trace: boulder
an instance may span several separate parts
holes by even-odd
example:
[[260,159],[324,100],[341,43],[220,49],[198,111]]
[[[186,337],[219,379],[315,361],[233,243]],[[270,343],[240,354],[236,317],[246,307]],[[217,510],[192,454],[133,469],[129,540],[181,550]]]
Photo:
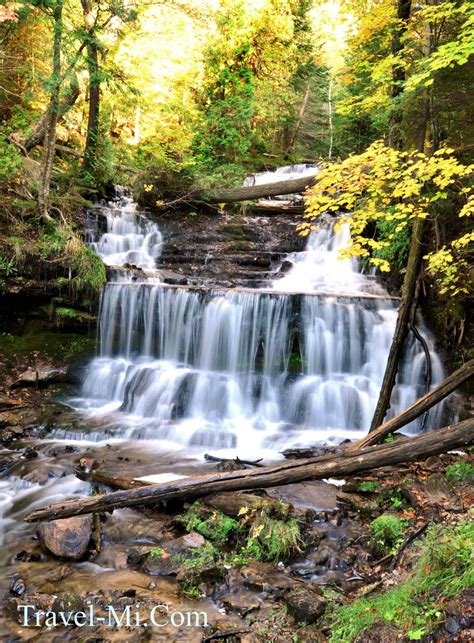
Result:
[[297,622],[314,623],[324,613],[326,606],[326,601],[323,596],[321,591],[317,587],[306,584],[301,584],[290,589],[284,598],[290,613]]
[[11,388],[17,388],[33,386],[43,387],[51,384],[66,383],[71,383],[66,368],[53,368],[42,366],[35,368],[29,368],[21,374],[15,382],[11,386]]
[[181,558],[185,558],[187,553],[190,549],[194,550],[205,546],[206,542],[204,538],[198,533],[193,532],[186,535],[164,543],[149,552],[144,559],[142,566],[143,571],[151,575],[165,576],[170,575],[175,575],[182,571],[182,565]]
[[86,553],[92,533],[92,515],[74,517],[43,523],[37,528],[37,533],[41,546],[56,557],[74,560],[80,560]]

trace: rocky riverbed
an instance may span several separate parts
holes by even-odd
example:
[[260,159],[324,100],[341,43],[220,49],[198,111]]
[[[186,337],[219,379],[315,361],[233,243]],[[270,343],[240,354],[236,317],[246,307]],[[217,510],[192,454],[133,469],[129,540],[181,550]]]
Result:
[[[0,636],[5,640],[128,640],[326,641],[331,637],[331,616],[337,606],[392,588],[406,577],[417,558],[417,547],[429,522],[454,525],[468,518],[473,494],[467,478],[445,475],[461,462],[467,471],[470,455],[450,454],[394,469],[384,468],[366,477],[331,483],[322,482],[289,485],[255,493],[268,503],[278,499],[298,521],[298,538],[277,558],[248,547],[258,511],[229,516],[210,504],[193,524],[181,518],[197,508],[178,502],[153,507],[120,510],[91,519],[84,517],[37,527],[22,520],[31,509],[65,497],[107,491],[107,487],[77,478],[75,473],[92,470],[129,479],[155,474],[190,475],[228,465],[203,462],[189,453],[158,451],[124,440],[86,441],[86,434],[104,430],[104,426],[85,426],[84,418],[60,403],[73,385],[66,382],[10,387],[18,379],[18,372],[8,372],[1,396],[2,449],[0,454],[3,527]],[[465,594],[446,606],[446,616],[429,640],[469,640],[472,621],[468,608],[469,596]],[[382,514],[400,518],[405,530],[399,541],[374,550],[372,521]],[[64,613],[93,615],[95,622],[83,627],[60,624]],[[206,521],[213,516],[236,523],[224,536],[212,534]],[[361,640],[380,641],[395,640],[392,628],[386,623]],[[109,610],[118,617],[130,614],[140,626],[120,627]],[[38,616],[41,627],[35,627],[37,610],[49,613],[49,629],[44,617]],[[70,439],[81,433],[81,440]]]

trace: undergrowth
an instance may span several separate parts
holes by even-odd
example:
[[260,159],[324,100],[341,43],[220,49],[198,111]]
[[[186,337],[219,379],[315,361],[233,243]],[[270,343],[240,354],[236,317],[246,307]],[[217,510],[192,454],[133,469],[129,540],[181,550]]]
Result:
[[[238,519],[232,518],[217,510],[210,511],[199,503],[194,503],[179,520],[188,532],[196,531],[217,545],[222,545],[232,540],[234,545],[232,552],[226,554],[225,563],[231,566],[242,565],[252,559],[264,561],[275,561],[285,559],[295,552],[299,552],[302,540],[299,522],[295,519],[285,515],[286,505],[282,504],[279,518],[271,515],[265,510],[265,505],[260,509],[254,510],[244,507],[240,510]],[[272,506],[273,512],[276,507]]]
[[378,623],[388,623],[398,628],[410,640],[420,640],[435,628],[444,618],[444,603],[474,585],[474,523],[464,522],[453,527],[433,526],[429,529],[417,562],[409,578],[393,590],[371,599],[363,599],[336,609],[333,616],[331,643],[346,643],[354,640],[362,633]]

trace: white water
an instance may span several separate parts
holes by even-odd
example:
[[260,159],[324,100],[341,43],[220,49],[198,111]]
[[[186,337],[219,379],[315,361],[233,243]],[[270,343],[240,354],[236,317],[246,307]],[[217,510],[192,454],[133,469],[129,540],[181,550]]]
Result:
[[[104,208],[108,231],[90,238],[91,244],[108,265],[134,265],[144,269],[141,283],[129,281],[129,272],[122,270],[104,290],[100,309],[100,355],[92,361],[79,397],[69,402],[82,413],[84,430],[58,430],[48,436],[54,445],[60,440],[80,442],[81,447],[115,445],[124,440],[126,454],[140,441],[138,452],[146,453],[148,461],[159,462],[163,454],[179,453],[180,461],[212,450],[226,456],[277,458],[283,448],[329,443],[362,436],[367,431],[377,399],[396,320],[397,305],[373,277],[361,273],[356,261],[339,261],[339,249],[349,242],[347,227],[336,233],[328,219],[309,237],[306,251],[289,256],[294,266],[265,291],[246,292],[210,290],[205,293],[160,285],[155,265],[163,241],[157,226],[138,214],[130,200],[125,198]],[[28,509],[86,491],[87,486],[72,475],[51,479],[46,484],[30,483],[12,476],[0,484],[0,523],[7,529],[6,543],[15,541],[17,533],[29,528],[20,522]],[[410,405],[424,391],[425,357],[420,345],[410,336],[392,400],[391,415]],[[442,367],[427,329],[418,324],[430,347],[433,369],[432,386],[442,380]],[[438,425],[441,406],[431,410],[426,427]],[[366,293],[381,295],[382,299],[363,299]],[[169,473],[162,460],[156,471]],[[418,422],[407,429],[416,430]]]
[[108,207],[101,208],[106,220],[107,229],[97,240],[93,234],[88,243],[97,253],[105,264],[112,266],[122,266],[127,265],[145,269],[154,269],[162,248],[162,235],[157,225],[136,212],[136,205],[130,197],[122,196],[119,201],[110,203]]
[[[337,232],[329,218],[309,238],[306,251],[289,256],[294,266],[265,291],[248,292],[211,290],[204,292],[163,286],[154,282],[129,283],[116,281],[107,285],[103,292],[100,315],[100,355],[91,364],[80,397],[71,403],[91,416],[103,415],[110,421],[115,438],[159,440],[199,450],[232,448],[236,453],[277,452],[283,448],[359,438],[368,430],[379,392],[397,316],[397,306],[375,278],[361,273],[356,260],[340,259],[340,249],[351,241],[347,225]],[[412,403],[424,390],[425,356],[419,343],[410,336],[392,402],[391,415]],[[110,211],[113,229],[128,229],[130,203]],[[426,329],[421,328],[431,349],[434,385],[442,379],[442,367]],[[120,247],[119,233],[114,231],[115,247]],[[431,422],[435,422],[439,409],[431,412]],[[380,299],[363,298],[368,294],[377,294]],[[100,433],[88,439],[101,439]]]
[[331,217],[320,219],[320,228],[309,235],[305,252],[294,253],[287,258],[294,264],[291,270],[281,279],[277,280],[272,284],[275,290],[292,293],[297,292],[306,293],[317,292],[343,294],[356,297],[362,294],[374,294],[382,296],[389,296],[374,275],[363,274],[356,259],[341,258],[341,250],[349,246],[351,240],[349,226],[346,222],[336,232]]

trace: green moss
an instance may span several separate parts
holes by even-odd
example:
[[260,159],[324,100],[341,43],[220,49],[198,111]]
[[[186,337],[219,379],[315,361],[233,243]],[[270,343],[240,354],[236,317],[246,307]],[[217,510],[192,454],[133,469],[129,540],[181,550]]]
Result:
[[378,491],[380,487],[380,486],[379,482],[375,481],[363,481],[363,482],[359,484],[359,490],[363,492],[367,492],[374,493]]
[[373,520],[370,525],[371,538],[370,545],[375,555],[384,555],[388,553],[396,553],[399,547],[402,543],[405,537],[407,529],[407,520],[403,519],[391,514],[384,514]]
[[203,510],[202,505],[195,503],[189,509],[180,519],[185,528],[189,532],[196,531],[209,540],[217,544],[221,545],[228,540],[231,535],[239,531],[240,525],[238,521],[225,515],[221,511],[215,510],[210,513],[206,510]]
[[154,557],[158,557],[161,558],[165,552],[162,548],[157,548],[150,550],[149,554]]
[[453,483],[463,483],[470,482],[474,480],[474,466],[469,462],[465,461],[461,461],[450,465],[446,468],[445,475],[448,480]]
[[65,363],[74,361],[95,354],[96,338],[93,336],[88,336],[77,334],[45,332],[39,333],[31,333],[20,336],[4,333],[0,333],[0,351],[6,358],[11,359],[18,357],[25,358],[38,352],[42,357],[54,359]]
[[432,631],[444,618],[444,606],[447,601],[474,585],[474,523],[464,522],[453,527],[433,526],[429,529],[420,557],[409,579],[392,591],[370,599],[362,599],[352,604],[337,608],[333,614],[331,643],[344,643],[355,640],[365,631],[378,623],[388,623],[396,627],[410,640],[420,640]]
[[297,520],[293,518],[282,520],[269,517],[262,512],[255,520],[249,532],[249,536],[244,551],[246,555],[254,557],[260,560],[265,560],[269,561],[287,559],[292,553],[299,552],[302,540],[300,526]]
[[198,600],[202,598],[203,594],[199,588],[198,584],[194,580],[190,579],[185,579],[180,582],[180,587],[181,591],[186,597],[194,600]]
[[174,564],[181,565],[185,569],[194,574],[198,575],[205,569],[213,565],[217,561],[219,554],[218,550],[210,543],[206,543],[203,547],[195,548],[190,548],[182,553],[171,555],[171,562]]

